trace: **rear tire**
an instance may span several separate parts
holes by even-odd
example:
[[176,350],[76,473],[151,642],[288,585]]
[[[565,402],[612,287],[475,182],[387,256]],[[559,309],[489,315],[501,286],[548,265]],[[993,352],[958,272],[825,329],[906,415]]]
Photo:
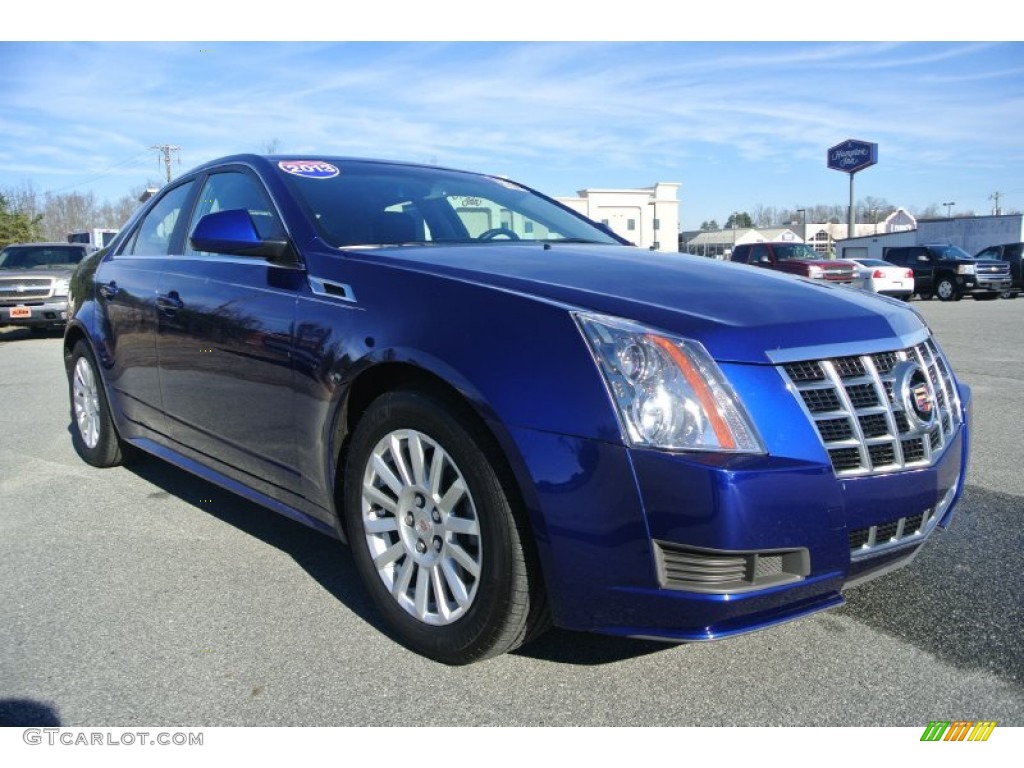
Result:
[[355,428],[345,466],[344,513],[356,567],[381,616],[401,641],[412,650],[445,664],[462,665],[504,653],[523,643],[543,619],[543,596],[530,554],[528,533],[497,470],[494,440],[450,404],[420,392],[400,391],[384,394],[371,404]]
[[69,392],[71,411],[71,429],[73,446],[82,459],[93,466],[104,468],[123,464],[129,455],[130,448],[122,444],[112,420],[106,394],[91,350],[83,339],[75,344],[68,364]]

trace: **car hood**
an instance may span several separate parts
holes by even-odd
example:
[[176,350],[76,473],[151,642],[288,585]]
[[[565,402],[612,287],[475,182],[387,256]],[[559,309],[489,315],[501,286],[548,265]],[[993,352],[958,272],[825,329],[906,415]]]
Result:
[[714,358],[722,362],[769,363],[772,351],[865,342],[879,349],[896,347],[925,326],[916,312],[902,304],[851,288],[826,285],[785,274],[682,254],[663,253],[627,247],[594,245],[502,243],[485,246],[443,246],[383,248],[359,251],[368,259],[504,289],[582,309],[622,317],[702,342]]

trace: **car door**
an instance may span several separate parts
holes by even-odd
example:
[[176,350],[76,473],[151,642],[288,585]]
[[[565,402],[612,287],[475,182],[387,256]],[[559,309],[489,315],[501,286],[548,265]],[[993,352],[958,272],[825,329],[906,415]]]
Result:
[[[170,434],[185,452],[198,455],[199,460],[254,487],[272,497],[289,502],[302,485],[295,464],[292,346],[297,290],[304,282],[304,271],[273,264],[262,258],[195,251],[186,237],[181,253],[170,259],[160,281],[158,301],[160,384]],[[186,232],[192,233],[202,216],[221,210],[246,209],[262,234],[284,229],[260,180],[241,168],[212,173],[205,178]]]
[[929,295],[934,292],[935,280],[935,267],[934,258],[927,249],[914,247],[907,250],[907,258],[906,265],[914,272],[915,290],[920,295]]
[[159,281],[167,256],[180,238],[194,185],[191,180],[169,188],[138,223],[117,251],[107,256],[97,269],[95,280],[100,328],[98,334],[104,348],[96,351],[103,360],[107,384],[121,414],[138,429],[138,436],[153,438],[166,431],[159,379],[156,339],[158,327],[156,303]]
[[1024,253],[1024,243],[1016,243],[1006,246],[1003,250],[1002,259],[1009,262],[1013,285],[1017,288],[1024,286]]

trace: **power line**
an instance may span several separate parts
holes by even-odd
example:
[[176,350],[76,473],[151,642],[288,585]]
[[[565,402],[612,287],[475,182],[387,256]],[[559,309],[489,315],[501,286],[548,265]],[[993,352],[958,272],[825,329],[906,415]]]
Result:
[[48,190],[48,193],[53,194],[58,193],[88,184],[136,161],[148,153],[148,149],[123,161],[115,164],[100,172],[79,182],[54,190]]

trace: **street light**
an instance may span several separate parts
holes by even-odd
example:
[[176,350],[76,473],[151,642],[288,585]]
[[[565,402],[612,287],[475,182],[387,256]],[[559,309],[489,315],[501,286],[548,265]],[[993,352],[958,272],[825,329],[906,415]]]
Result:
[[947,213],[947,218],[950,218],[951,214],[951,208],[957,203],[953,202],[945,202],[941,204],[946,207]]
[[802,214],[802,240],[804,244],[806,244],[807,236],[807,214],[806,209],[796,209],[796,213]]

